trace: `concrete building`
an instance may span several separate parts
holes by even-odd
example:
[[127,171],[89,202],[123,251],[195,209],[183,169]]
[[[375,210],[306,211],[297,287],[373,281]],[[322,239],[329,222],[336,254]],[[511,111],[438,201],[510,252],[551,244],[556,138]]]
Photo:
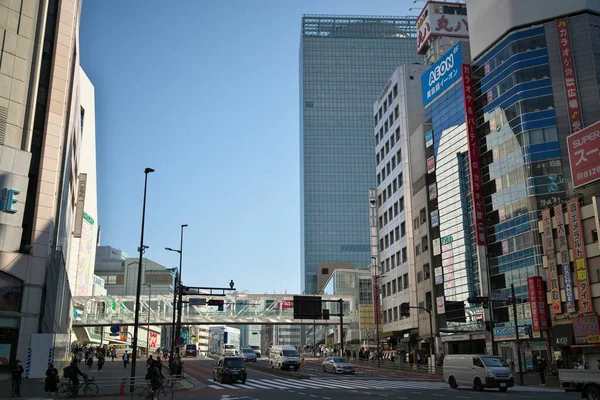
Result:
[[41,341],[35,339],[37,334],[52,334],[50,345],[56,361],[67,359],[71,313],[70,306],[70,292],[67,270],[73,228],[78,224],[76,209],[79,175],[78,165],[71,162],[79,157],[81,145],[81,108],[79,79],[78,36],[80,16],[80,1],[25,0],[18,2],[1,2],[0,7],[0,182],[2,193],[0,220],[0,280],[3,291],[10,291],[12,300],[0,308],[2,359],[12,362],[17,358],[25,360],[30,348],[35,359],[43,353],[47,362],[48,349],[36,348]]
[[370,17],[319,15],[305,15],[302,19],[300,52],[300,144],[301,194],[301,283],[304,294],[317,293],[318,271],[329,263],[350,263],[353,267],[370,265],[368,189],[374,187],[375,165],[373,157],[372,121],[371,108],[373,102],[398,65],[419,62],[422,58],[415,53],[416,38],[415,17]]
[[[378,254],[373,255],[376,264],[379,268],[378,277],[381,287],[382,338],[386,338],[387,346],[416,356],[416,351],[423,349],[416,342],[419,335],[419,313],[412,309],[409,316],[401,316],[400,305],[404,302],[416,307],[421,301],[417,293],[417,277],[423,277],[423,270],[428,268],[428,257],[429,241],[427,233],[417,237],[418,226],[428,222],[426,203],[412,204],[413,197],[425,187],[424,170],[417,162],[413,167],[412,158],[422,163],[424,159],[423,133],[412,136],[424,122],[424,112],[421,100],[421,76],[428,67],[418,63],[399,66],[393,73],[373,106],[377,190],[376,197],[377,213],[371,223],[378,227]],[[431,289],[423,297],[424,304],[431,306],[433,300]]]
[[[492,295],[506,298],[513,284],[521,312],[517,311],[517,324],[533,331],[525,349],[517,349],[511,306],[503,301],[494,302],[493,313],[495,321],[494,336],[500,354],[509,360],[516,360],[516,354],[525,354],[525,368],[532,369],[534,356],[552,357],[552,350],[548,344],[549,328],[547,316],[560,319],[572,315],[567,309],[558,286],[563,270],[557,267],[556,259],[544,253],[538,229],[542,210],[551,208],[576,195],[587,205],[600,190],[599,182],[590,180],[582,184],[578,176],[573,176],[570,167],[568,137],[582,129],[587,129],[600,119],[599,60],[594,49],[600,46],[600,3],[596,0],[552,1],[530,0],[467,0],[470,37],[477,115],[477,132],[479,143],[484,201],[486,212],[487,249]],[[544,298],[545,289],[551,308],[531,307],[532,296]],[[539,277],[546,282],[540,293],[529,285],[530,277]],[[597,276],[585,274],[585,288],[596,283]],[[598,312],[593,302],[587,301],[592,310],[576,308],[576,312]],[[573,295],[577,298],[583,294],[575,286]],[[575,273],[571,266],[564,271]]]

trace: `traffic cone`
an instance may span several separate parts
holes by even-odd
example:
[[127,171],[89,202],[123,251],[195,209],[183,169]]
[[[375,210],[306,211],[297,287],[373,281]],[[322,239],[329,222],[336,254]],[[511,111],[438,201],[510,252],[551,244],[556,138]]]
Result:
[[124,395],[125,391],[124,381],[123,379],[120,385],[120,388],[119,395],[122,396]]

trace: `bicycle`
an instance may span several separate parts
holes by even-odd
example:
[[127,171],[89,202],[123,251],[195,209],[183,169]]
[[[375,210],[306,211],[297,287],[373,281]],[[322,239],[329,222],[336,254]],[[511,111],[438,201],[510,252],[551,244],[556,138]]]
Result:
[[[86,397],[95,397],[98,393],[98,385],[93,382],[95,378],[90,378],[84,377],[84,383],[79,385],[76,395],[78,395],[80,390],[83,388],[83,392]],[[73,389],[71,381],[69,378],[63,378],[60,384],[57,389],[57,396],[60,398],[67,398],[73,396]]]
[[165,381],[161,382],[161,387],[154,391],[152,390],[152,386],[149,381],[145,386],[141,386],[135,387],[131,395],[131,400],[154,400],[155,396],[159,400],[169,400],[173,399],[174,393],[172,387],[172,382],[168,380],[165,386]]

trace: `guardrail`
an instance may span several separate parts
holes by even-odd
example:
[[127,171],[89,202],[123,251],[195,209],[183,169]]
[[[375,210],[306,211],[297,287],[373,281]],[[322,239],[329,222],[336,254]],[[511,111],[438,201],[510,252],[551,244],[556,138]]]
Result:
[[[143,376],[129,377],[131,376],[117,377],[106,377],[106,378],[95,376],[93,382],[99,387],[98,395],[113,395],[118,394],[122,396],[130,393],[132,383],[134,387],[148,384],[148,380]],[[175,391],[181,390],[182,388],[180,383],[183,377],[179,375],[165,375],[165,386],[170,386]],[[66,378],[62,378],[61,381],[70,382],[70,379]],[[79,385],[83,385],[83,380],[81,380]]]
[[[387,359],[381,359],[379,365],[376,359],[369,360],[351,357],[347,360],[354,364],[376,369],[416,374],[427,376],[433,376],[442,378],[443,374],[443,368],[440,366],[432,366],[425,364],[415,364],[403,363],[396,360],[393,362]],[[321,357],[316,362],[320,363],[325,358]]]

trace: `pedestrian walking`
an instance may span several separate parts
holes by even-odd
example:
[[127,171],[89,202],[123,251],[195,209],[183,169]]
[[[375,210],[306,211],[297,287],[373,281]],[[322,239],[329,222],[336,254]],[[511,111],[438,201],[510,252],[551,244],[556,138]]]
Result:
[[91,369],[93,365],[94,352],[93,351],[89,351],[87,355],[86,361],[86,365]]
[[116,348],[113,347],[111,350],[111,361],[115,361],[113,360],[115,359],[117,355]]
[[538,366],[538,371],[540,378],[542,387],[543,386],[545,386],[546,376],[546,365],[547,367],[546,361],[543,357],[539,357],[538,359],[538,363],[537,368]]
[[98,371],[99,373],[102,369],[105,362],[105,357],[101,354],[97,362],[98,367]]
[[21,361],[17,359],[11,371],[12,382],[12,386],[11,397],[21,397],[21,391],[22,375],[24,370],[21,364]]
[[126,349],[125,352],[122,357],[124,365],[125,370],[126,369],[129,363],[129,355]]
[[50,397],[52,393],[56,393],[59,380],[60,380],[58,371],[51,362],[46,372],[45,385],[45,393],[46,391]]

